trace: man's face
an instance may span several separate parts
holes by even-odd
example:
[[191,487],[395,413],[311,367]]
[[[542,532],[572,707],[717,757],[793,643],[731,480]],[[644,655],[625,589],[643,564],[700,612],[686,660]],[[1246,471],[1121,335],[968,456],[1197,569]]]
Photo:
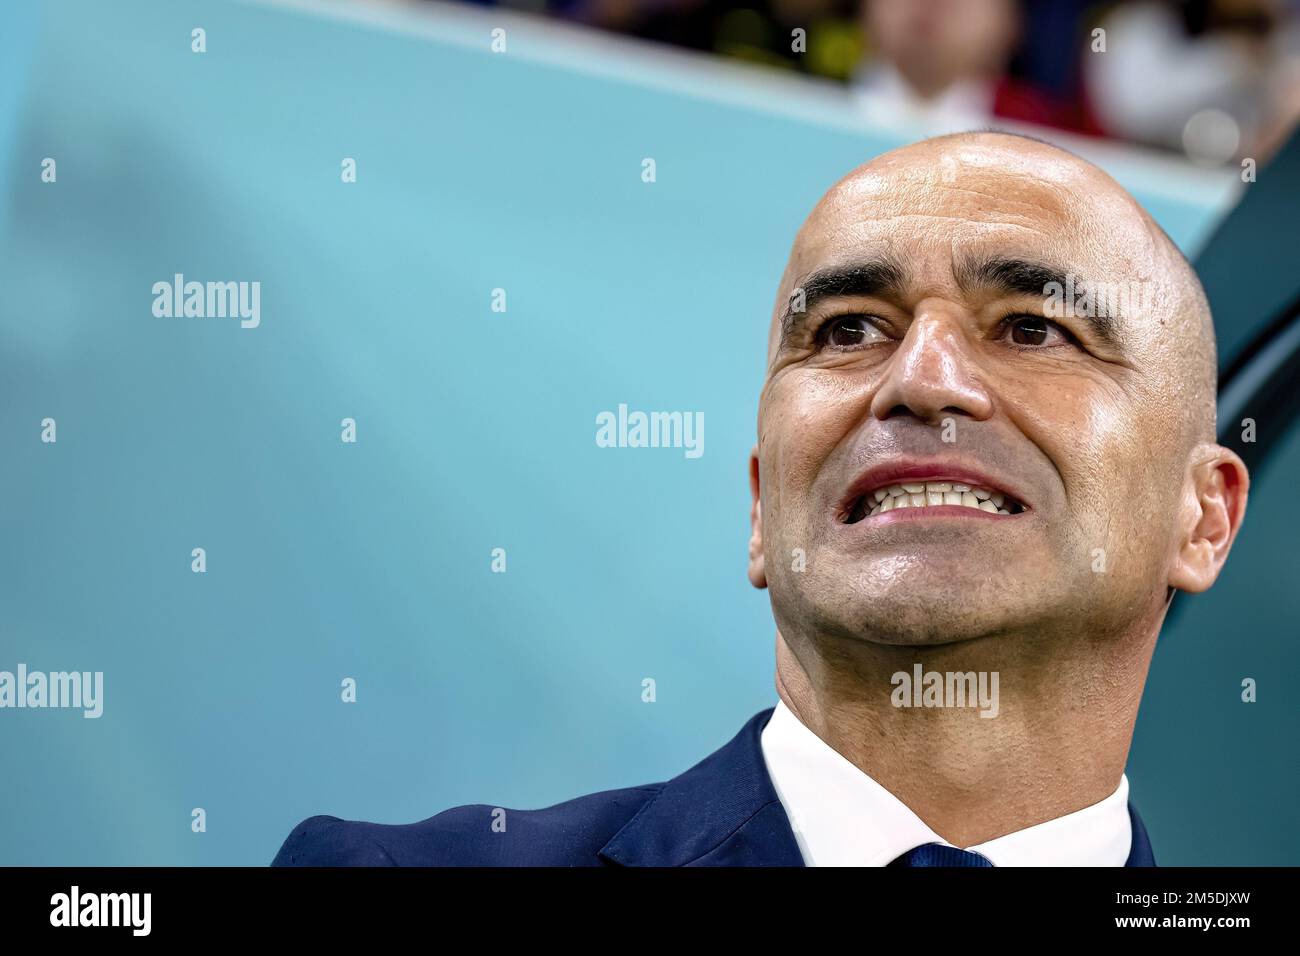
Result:
[[[1100,637],[1161,608],[1178,548],[1179,508],[1185,501],[1190,435],[1181,403],[1191,399],[1176,367],[1166,263],[1151,227],[1131,199],[1109,179],[1066,154],[1029,141],[985,136],[923,143],[884,155],[828,192],[799,234],[780,291],[770,339],[770,365],[760,404],[757,456],[761,569],[782,632],[814,631],[888,643],[938,643],[1015,631],[1047,635],[1083,621]],[[1050,316],[1052,277],[1110,286],[1109,312],[1062,297],[1063,314]]]

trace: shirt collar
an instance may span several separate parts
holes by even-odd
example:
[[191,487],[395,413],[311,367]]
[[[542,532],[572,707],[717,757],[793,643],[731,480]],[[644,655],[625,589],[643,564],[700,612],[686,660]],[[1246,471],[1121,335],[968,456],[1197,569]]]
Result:
[[[932,841],[950,846],[900,800],[823,741],[780,700],[761,735],[761,749],[772,783],[789,819],[800,851],[807,866],[884,866],[912,848]],[[1118,788],[1102,801],[1064,816],[1010,833],[966,849],[983,854],[996,866],[1123,866],[1130,852],[1131,824],[1127,809],[1128,781],[1122,774]]]

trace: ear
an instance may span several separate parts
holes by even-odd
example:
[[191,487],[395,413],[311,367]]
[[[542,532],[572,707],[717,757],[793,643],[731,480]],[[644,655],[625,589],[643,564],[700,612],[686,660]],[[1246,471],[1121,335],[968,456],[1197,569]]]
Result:
[[1197,447],[1188,480],[1183,517],[1182,537],[1169,579],[1170,586],[1192,593],[1204,592],[1214,583],[1225,561],[1245,515],[1250,477],[1244,463],[1236,453],[1219,445],[1208,444]]
[[752,501],[751,510],[751,535],[748,554],[748,578],[755,588],[766,588],[767,584],[763,551],[758,448],[756,444],[751,452],[749,463],[749,480]]

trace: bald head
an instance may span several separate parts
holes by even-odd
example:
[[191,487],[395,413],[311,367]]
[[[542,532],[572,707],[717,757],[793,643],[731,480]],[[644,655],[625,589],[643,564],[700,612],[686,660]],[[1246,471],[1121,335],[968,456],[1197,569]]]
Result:
[[1155,220],[1106,172],[1063,148],[1020,134],[990,131],[948,134],[886,152],[851,171],[827,191],[799,230],[778,293],[769,342],[769,359],[775,356],[792,301],[818,268],[841,258],[846,246],[869,238],[885,257],[897,259],[912,228],[942,233],[946,223],[952,242],[1005,233],[1008,253],[1041,262],[1062,277],[1074,277],[1075,307],[1085,310],[1112,305],[1117,336],[1152,364],[1189,440],[1211,441],[1215,433],[1216,362],[1214,332],[1208,302],[1191,264]]

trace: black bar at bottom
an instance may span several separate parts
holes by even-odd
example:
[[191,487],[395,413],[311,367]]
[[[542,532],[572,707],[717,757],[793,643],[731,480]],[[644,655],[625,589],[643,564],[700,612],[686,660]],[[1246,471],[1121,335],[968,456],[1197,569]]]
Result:
[[1294,869],[1014,869],[814,870],[708,869],[610,871],[535,869],[0,868],[0,925],[6,938],[75,936],[79,944],[157,939],[180,942],[387,940],[404,933],[437,945],[496,942],[513,933],[532,943],[572,938],[636,941],[648,934],[664,945],[690,942],[702,922],[714,933],[850,931],[865,944],[887,936],[952,943],[1020,937],[1063,940],[1095,935],[1184,940],[1192,935],[1230,944],[1241,933],[1286,929]]

